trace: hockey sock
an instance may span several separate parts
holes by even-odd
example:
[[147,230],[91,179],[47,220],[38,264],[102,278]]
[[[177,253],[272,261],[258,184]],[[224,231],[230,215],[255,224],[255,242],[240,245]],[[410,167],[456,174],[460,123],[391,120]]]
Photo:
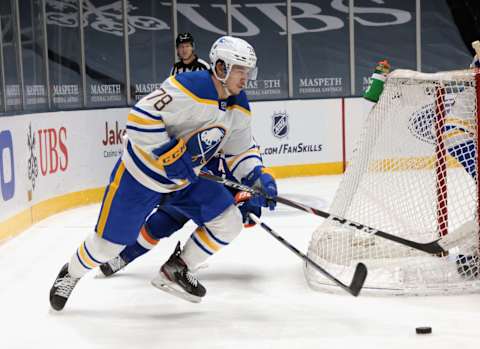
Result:
[[158,243],[159,239],[155,238],[152,234],[151,235],[144,225],[141,230],[135,244],[126,247],[120,254],[121,258],[126,262],[129,263],[140,256],[146,253],[155,247]]
[[71,276],[77,278],[83,277],[87,272],[105,262],[118,255],[125,246],[110,242],[100,237],[94,233],[88,237],[79,247],[74,255],[70,259],[68,271]]
[[217,252],[223,247],[229,244],[240,232],[243,226],[241,214],[237,207],[232,205],[221,214],[209,222],[203,227],[198,227],[193,233],[185,245],[182,252],[181,257],[190,269],[195,269],[198,265],[202,263],[210,256]]

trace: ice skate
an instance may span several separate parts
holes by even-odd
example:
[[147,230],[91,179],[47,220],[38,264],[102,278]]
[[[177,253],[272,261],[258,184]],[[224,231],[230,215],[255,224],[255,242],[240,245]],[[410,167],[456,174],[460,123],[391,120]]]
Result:
[[127,263],[120,255],[114,258],[113,258],[107,262],[100,265],[100,269],[102,273],[105,277],[108,277],[114,274],[124,268],[128,263]]
[[75,278],[71,276],[68,272],[68,263],[63,266],[56,279],[50,291],[50,303],[53,309],[59,311],[63,309],[67,301],[73,290],[80,278]]
[[151,281],[152,285],[166,292],[191,302],[197,303],[201,301],[202,297],[206,294],[206,290],[189,270],[187,266],[181,258],[180,255],[181,251],[180,247],[180,243],[178,243],[174,252],[167,262],[162,266],[157,276]]

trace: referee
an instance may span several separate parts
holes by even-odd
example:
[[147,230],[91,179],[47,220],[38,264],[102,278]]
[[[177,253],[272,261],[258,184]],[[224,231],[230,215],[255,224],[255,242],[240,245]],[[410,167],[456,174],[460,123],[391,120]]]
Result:
[[205,61],[199,58],[194,52],[194,41],[193,37],[190,33],[186,32],[178,35],[176,39],[176,51],[180,61],[175,63],[169,75],[175,75],[186,72],[201,70],[209,70],[210,68],[209,64]]

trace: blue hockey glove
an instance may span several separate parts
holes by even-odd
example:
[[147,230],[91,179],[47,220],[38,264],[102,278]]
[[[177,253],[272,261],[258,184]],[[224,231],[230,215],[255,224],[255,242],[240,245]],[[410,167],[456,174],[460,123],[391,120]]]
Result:
[[249,218],[249,213],[252,213],[258,217],[262,216],[261,215],[261,207],[257,205],[253,205],[250,200],[251,200],[252,196],[249,192],[239,191],[235,196],[235,202],[241,213],[243,222],[245,228],[253,227],[256,223]]
[[[274,178],[269,172],[269,170],[262,166],[256,166],[243,180],[242,178],[242,183],[262,190],[264,192],[269,196],[273,198],[277,197],[277,189],[276,182]],[[270,210],[274,210],[276,205],[276,201],[272,200],[267,200],[264,196],[260,195],[256,195],[250,199],[250,204],[264,207],[268,207]]]
[[163,165],[166,174],[169,179],[180,179],[187,180],[192,183],[197,181],[198,178],[194,171],[191,156],[186,147],[186,145],[183,139],[172,139],[172,140],[158,148],[154,149],[153,153],[159,157],[156,161]]

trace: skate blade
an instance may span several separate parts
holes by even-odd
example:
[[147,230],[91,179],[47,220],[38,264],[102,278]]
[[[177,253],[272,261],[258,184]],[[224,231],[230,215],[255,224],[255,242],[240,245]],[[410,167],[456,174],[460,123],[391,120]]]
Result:
[[158,289],[175,296],[190,302],[195,303],[200,303],[203,298],[188,293],[184,291],[181,287],[161,275],[159,275],[153,279],[152,278],[151,284]]

